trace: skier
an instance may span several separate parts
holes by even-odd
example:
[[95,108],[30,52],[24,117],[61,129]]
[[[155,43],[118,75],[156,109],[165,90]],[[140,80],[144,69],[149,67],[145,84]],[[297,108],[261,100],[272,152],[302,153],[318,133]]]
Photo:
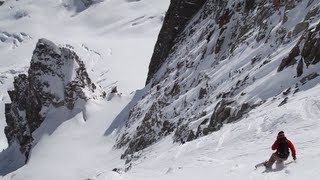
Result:
[[293,159],[296,160],[296,152],[293,143],[285,137],[285,135],[283,131],[280,131],[278,134],[277,139],[272,146],[272,150],[277,150],[276,152],[272,154],[269,160],[264,163],[264,166],[267,168],[271,168],[275,161],[277,161],[277,163],[281,163],[285,161],[288,157],[290,153],[289,151],[289,147],[290,148],[292,155]]

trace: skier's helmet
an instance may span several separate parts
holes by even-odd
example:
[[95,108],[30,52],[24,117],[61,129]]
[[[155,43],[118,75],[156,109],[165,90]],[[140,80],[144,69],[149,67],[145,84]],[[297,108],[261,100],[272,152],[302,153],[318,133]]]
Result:
[[278,136],[283,135],[284,135],[284,132],[282,131],[281,130],[278,134]]

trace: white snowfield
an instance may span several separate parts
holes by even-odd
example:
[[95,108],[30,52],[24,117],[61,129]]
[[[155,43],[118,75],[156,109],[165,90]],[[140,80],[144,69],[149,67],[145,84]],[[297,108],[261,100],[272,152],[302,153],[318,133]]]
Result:
[[[18,170],[0,178],[6,180],[132,180],[178,180],[247,179],[258,180],[269,179],[273,180],[286,179],[316,179],[320,177],[319,165],[320,157],[320,88],[319,84],[308,90],[302,90],[290,97],[287,104],[277,107],[282,100],[270,99],[262,105],[251,111],[247,117],[237,122],[224,125],[220,131],[184,144],[173,144],[170,136],[144,150],[139,159],[132,162],[132,168],[126,172],[122,171],[129,166],[119,157],[123,151],[114,149],[116,134],[104,136],[105,131],[134,96],[130,92],[143,87],[152,50],[161,25],[161,20],[168,5],[169,0],[106,0],[85,10],[82,6],[70,0],[53,1],[49,0],[30,0],[18,1],[10,0],[0,7],[0,125],[1,130],[5,126],[4,111],[4,103],[9,102],[9,98],[6,91],[12,88],[13,77],[20,73],[26,72],[35,44],[39,38],[46,38],[56,43],[67,44],[75,50],[86,64],[91,78],[105,90],[116,84],[120,92],[125,94],[121,97],[115,96],[111,101],[103,100],[91,100],[87,103],[85,112],[86,122],[81,112],[61,125],[50,135],[43,136],[39,142],[32,151],[29,163]],[[271,146],[280,130],[284,131],[287,137],[294,143],[297,153],[297,161],[282,168],[275,168],[270,171],[265,171],[264,167],[253,169],[256,164],[268,159],[272,153]],[[0,148],[6,147],[4,133],[0,137]],[[120,168],[119,173],[111,170],[115,168]],[[291,155],[286,162],[291,162]],[[51,116],[47,118],[56,118],[59,116]]]

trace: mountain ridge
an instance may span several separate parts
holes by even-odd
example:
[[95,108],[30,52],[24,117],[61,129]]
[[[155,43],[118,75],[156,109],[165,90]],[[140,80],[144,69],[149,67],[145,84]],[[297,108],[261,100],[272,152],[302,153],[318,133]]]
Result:
[[[319,44],[319,30],[320,24],[319,3],[315,1],[290,1],[286,2],[278,1],[243,1],[225,2],[210,0],[205,3],[179,34],[174,37],[175,43],[163,63],[161,58],[151,60],[150,65],[161,62],[162,66],[155,70],[149,71],[153,78],[148,81],[151,85],[144,88],[148,93],[133,107],[128,118],[122,121],[126,121],[126,126],[122,127],[115,148],[126,148],[122,158],[132,159],[144,149],[157,142],[169,134],[173,134],[173,142],[184,143],[219,130],[223,124],[237,121],[247,116],[248,112],[266,102],[275,99],[282,99],[281,106],[287,102],[290,97],[297,92],[315,86],[319,81],[319,58],[317,51]],[[155,56],[160,49],[155,49]],[[161,44],[162,40],[158,39],[157,43]],[[167,12],[167,16],[174,16]],[[298,17],[295,12],[300,12]]]

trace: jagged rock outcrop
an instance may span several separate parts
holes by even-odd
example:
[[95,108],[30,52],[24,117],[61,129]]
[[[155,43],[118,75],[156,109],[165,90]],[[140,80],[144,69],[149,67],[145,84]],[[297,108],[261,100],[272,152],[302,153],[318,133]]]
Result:
[[0,29],[0,41],[1,43],[5,43],[11,46],[12,46],[13,49],[18,47],[23,43],[31,39],[32,37],[29,35],[23,32],[17,33],[12,33],[5,31],[1,31]]
[[62,5],[69,10],[73,11],[77,11],[75,12],[80,13],[91,7],[91,6],[96,4],[99,3],[103,2],[105,0],[64,0],[66,1],[61,1]]
[[84,5],[86,7],[90,7],[91,5],[104,1],[102,0],[81,0],[81,1]]
[[[310,65],[314,65],[318,63],[319,63],[320,59],[320,36],[319,38],[320,30],[320,23],[318,23],[317,26],[304,32],[300,39],[299,40],[286,58],[283,59],[277,71],[281,71],[286,68],[293,65],[297,64],[297,62],[299,62],[297,68],[297,75],[298,77],[302,75],[303,73],[304,65],[308,67]],[[297,24],[294,30],[296,30],[298,25],[299,26],[301,25]],[[304,28],[305,31],[308,28]]]
[[[252,109],[268,101],[277,101],[278,105],[285,99],[289,102],[290,96],[302,89],[307,89],[313,87],[320,82],[319,74],[320,70],[319,41],[320,2],[312,0],[303,1],[299,0],[282,1],[256,0],[239,0],[231,1],[207,0],[202,6],[202,2],[194,2],[193,6],[202,8],[197,12],[193,12],[194,16],[176,34],[170,41],[159,38],[150,65],[147,85],[144,90],[145,94],[135,105],[127,116],[122,117],[126,123],[119,131],[116,148],[126,148],[122,158],[130,157],[165,137],[171,134],[174,142],[184,142],[192,140],[220,129],[224,124],[238,121],[247,116]],[[167,12],[163,29],[170,21],[174,15]],[[298,11],[300,16],[294,16]],[[178,2],[173,1],[171,6]]]
[[67,48],[57,46],[49,40],[44,39],[40,39],[37,44],[32,57],[28,74],[21,74],[14,78],[14,89],[8,92],[12,103],[5,105],[5,114],[7,125],[5,128],[5,133],[10,147],[13,144],[18,144],[20,147],[20,152],[28,159],[31,148],[35,143],[33,134],[41,125],[50,109],[54,108],[65,107],[70,110],[72,110],[77,102],[84,101],[92,97],[87,94],[95,92],[96,87],[89,77],[84,64],[80,59],[75,52]]
[[168,56],[170,51],[174,45],[178,34],[182,31],[186,25],[193,17],[195,15],[205,2],[207,0],[171,0],[170,5],[165,17],[164,22],[158,37],[157,43],[156,43],[149,67],[149,69],[146,84],[150,82],[153,76],[161,66]]

